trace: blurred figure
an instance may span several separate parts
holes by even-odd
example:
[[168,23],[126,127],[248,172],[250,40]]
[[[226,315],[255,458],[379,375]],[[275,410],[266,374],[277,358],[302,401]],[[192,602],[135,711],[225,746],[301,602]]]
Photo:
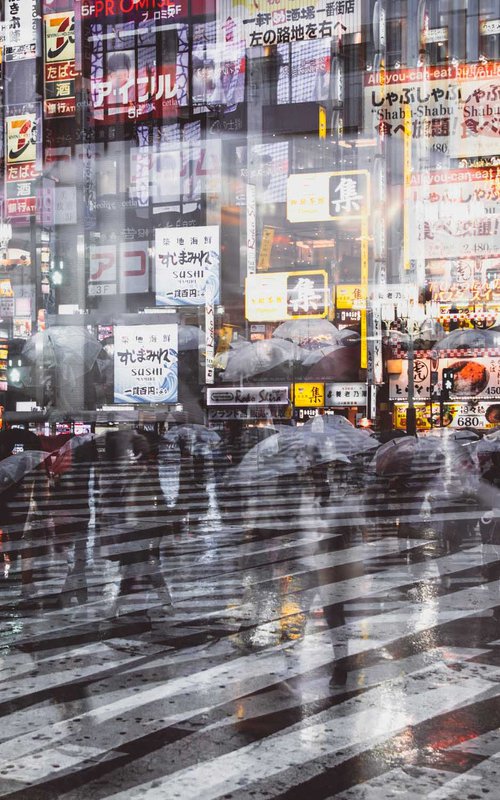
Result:
[[88,545],[89,527],[96,488],[94,468],[98,460],[98,455],[95,440],[89,440],[71,448],[66,444],[64,458],[65,467],[54,476],[52,491],[52,513],[55,529],[56,543],[65,545],[68,565],[68,570],[60,595],[60,600],[62,607],[70,606],[74,598],[80,606],[88,600],[88,591],[86,573],[88,558]]
[[[100,496],[100,532],[102,557],[119,562],[120,580],[112,612],[118,616],[128,596],[142,592],[148,585],[153,587],[165,612],[172,612],[172,599],[162,573],[160,553],[160,545],[163,529],[158,526],[157,504],[162,496],[157,469],[157,448],[144,435],[128,431],[116,431],[106,442],[106,450],[108,455],[106,480]],[[148,519],[152,522],[151,527],[147,523]]]

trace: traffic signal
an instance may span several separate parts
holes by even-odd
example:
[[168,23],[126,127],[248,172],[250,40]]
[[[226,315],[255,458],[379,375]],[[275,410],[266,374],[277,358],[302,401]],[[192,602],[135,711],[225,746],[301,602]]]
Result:
[[454,383],[455,373],[453,369],[449,369],[445,368],[442,372],[442,399],[446,401],[450,399],[449,398],[450,392],[453,392],[454,388]]

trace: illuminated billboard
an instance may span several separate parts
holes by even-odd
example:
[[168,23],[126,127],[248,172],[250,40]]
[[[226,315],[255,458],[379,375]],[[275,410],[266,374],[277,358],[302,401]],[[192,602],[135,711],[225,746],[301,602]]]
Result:
[[283,321],[289,319],[314,318],[322,318],[327,316],[328,310],[328,294],[327,273],[322,270],[314,271],[253,274],[247,276],[245,287],[245,314],[247,319],[253,322],[266,321]]
[[290,222],[347,221],[366,218],[369,210],[369,176],[367,171],[361,170],[348,170],[337,172],[294,173],[288,177],[287,188],[287,218]]
[[411,173],[409,194],[410,212],[414,224],[410,226],[409,235],[411,259],[443,259],[456,256],[471,258],[477,256],[484,258],[498,255],[500,251],[500,219],[499,215],[500,181],[500,168],[492,167],[433,171],[428,173]]
[[411,110],[411,139],[428,142],[430,149],[455,158],[494,155],[498,154],[500,103],[498,95],[498,84],[500,76],[500,62],[493,61],[483,64],[464,64],[421,67],[367,73],[364,79],[364,130],[369,136],[380,135],[390,138],[403,138],[405,127],[405,107]]

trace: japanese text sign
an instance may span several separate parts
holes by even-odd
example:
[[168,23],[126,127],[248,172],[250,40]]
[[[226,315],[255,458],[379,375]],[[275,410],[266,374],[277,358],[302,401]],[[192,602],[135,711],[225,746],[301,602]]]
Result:
[[114,333],[114,403],[176,403],[178,398],[178,326],[174,324],[136,326],[116,326]]
[[44,17],[45,31],[45,112],[48,117],[74,116],[75,110],[75,44],[74,13],[68,11],[49,15]]
[[289,319],[312,318],[321,318],[326,316],[328,312],[327,283],[327,275],[324,270],[299,272],[256,274],[247,276],[246,282],[245,297],[246,318],[251,322],[268,321],[280,321]]
[[155,237],[156,263],[156,301],[158,306],[196,306],[205,304],[208,291],[212,303],[219,303],[220,266],[219,239],[219,226],[199,226],[182,229],[170,228],[157,229]]
[[289,176],[287,184],[287,217],[290,222],[309,222],[334,220],[345,221],[366,218],[369,210],[369,174],[361,169],[338,172],[296,173]]

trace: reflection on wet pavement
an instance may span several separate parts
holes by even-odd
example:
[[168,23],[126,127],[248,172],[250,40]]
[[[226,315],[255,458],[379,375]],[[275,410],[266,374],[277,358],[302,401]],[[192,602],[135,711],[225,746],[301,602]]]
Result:
[[[429,471],[405,468],[404,486],[372,452],[349,473],[351,462],[331,461],[322,472],[314,462],[301,473],[271,474],[258,486],[250,459],[222,470],[209,441],[201,463],[166,441],[154,457],[111,459],[103,452],[75,461],[57,480],[41,465],[7,496],[2,540],[0,704],[4,721],[0,742],[0,797],[86,799],[303,797],[356,799],[497,797],[500,744],[500,559],[495,536],[484,536],[484,496],[477,470],[460,479],[450,473],[450,459],[434,459],[434,444],[417,454]],[[226,480],[232,467],[235,481]]]

